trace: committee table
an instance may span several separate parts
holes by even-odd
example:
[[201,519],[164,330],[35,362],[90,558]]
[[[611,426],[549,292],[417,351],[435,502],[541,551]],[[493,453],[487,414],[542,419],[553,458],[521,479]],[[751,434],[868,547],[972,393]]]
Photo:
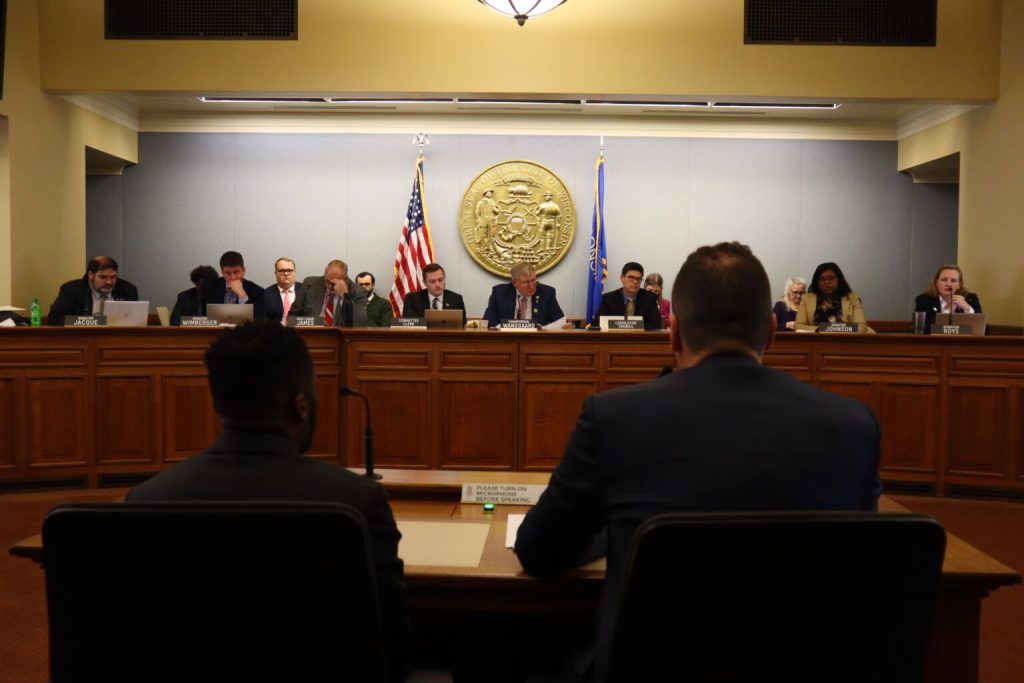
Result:
[[[575,646],[589,639],[589,624],[603,581],[604,571],[601,563],[589,565],[554,579],[535,579],[525,575],[513,551],[505,546],[507,515],[526,512],[528,507],[499,505],[493,513],[486,513],[480,505],[459,503],[462,487],[468,483],[546,484],[547,475],[540,473],[382,470],[383,481],[404,536],[399,552],[405,560],[409,607],[423,638],[434,648],[451,648],[443,657],[472,656],[469,666],[500,665],[511,658],[529,659],[518,664],[515,673],[535,673],[549,668]],[[948,535],[925,678],[930,683],[969,683],[977,680],[981,603],[992,590],[1021,582],[1021,575],[953,535]],[[467,562],[464,534],[437,532],[436,524],[479,524],[479,545]],[[42,562],[42,537],[38,534],[15,544],[11,554]],[[879,504],[882,512],[903,512],[907,510],[884,495]],[[502,680],[495,673],[490,680]]]
[[[592,393],[653,379],[673,362],[666,333],[558,331],[524,332],[303,328],[314,362],[321,414],[311,454],[349,467],[362,463],[363,406],[339,398],[338,389],[345,384],[370,397],[378,466],[430,470],[549,471],[558,463],[585,398]],[[208,391],[202,353],[219,332],[215,329],[145,328],[20,328],[0,330],[0,420],[11,427],[0,432],[0,488],[126,486],[204,449],[220,430]],[[861,400],[875,410],[883,433],[881,474],[889,489],[936,495],[1024,499],[1024,337],[943,337],[900,334],[838,335],[780,334],[763,361],[803,381]],[[799,415],[793,416],[794,444],[799,440]]]

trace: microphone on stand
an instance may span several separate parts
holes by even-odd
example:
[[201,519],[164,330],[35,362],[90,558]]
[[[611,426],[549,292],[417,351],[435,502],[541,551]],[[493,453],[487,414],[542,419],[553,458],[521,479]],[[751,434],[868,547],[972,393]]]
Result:
[[364,434],[364,445],[366,470],[365,477],[373,479],[381,479],[382,477],[374,472],[374,460],[373,435],[370,414],[370,408],[368,398],[362,393],[347,386],[342,385],[339,391],[340,395],[348,397],[353,396],[361,398],[365,404],[366,420],[367,423]]
[[949,296],[948,325],[954,325],[953,314],[954,310],[953,293],[951,289]]

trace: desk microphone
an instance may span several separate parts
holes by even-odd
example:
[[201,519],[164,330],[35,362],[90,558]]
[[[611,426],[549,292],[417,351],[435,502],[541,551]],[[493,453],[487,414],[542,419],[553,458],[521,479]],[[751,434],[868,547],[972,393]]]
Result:
[[366,470],[365,477],[373,479],[382,479],[381,475],[374,473],[374,460],[373,435],[370,414],[370,408],[368,398],[362,393],[347,386],[342,385],[339,391],[340,395],[347,397],[354,396],[361,398],[365,404],[366,420],[367,422],[364,435],[364,445]]
[[948,326],[954,324],[953,314],[954,312],[953,293],[951,289],[949,296]]

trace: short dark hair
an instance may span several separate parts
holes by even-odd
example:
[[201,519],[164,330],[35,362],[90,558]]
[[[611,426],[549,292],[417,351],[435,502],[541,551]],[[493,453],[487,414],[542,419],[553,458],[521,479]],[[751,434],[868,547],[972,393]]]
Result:
[[636,262],[628,262],[622,267],[621,275],[624,276],[631,271],[638,271],[642,276],[644,273],[644,267],[640,264]]
[[219,277],[216,271],[212,266],[206,265],[199,265],[190,272],[190,280],[195,286],[201,283],[211,282]]
[[223,416],[235,418],[265,418],[278,416],[295,396],[307,390],[312,377],[312,360],[304,340],[294,329],[282,326],[278,320],[256,320],[222,332],[220,336],[207,350],[204,358],[208,373],[209,386],[215,409]]
[[723,242],[714,245],[701,247],[689,255],[676,277],[672,293],[672,307],[678,318],[680,334],[687,347],[695,354],[720,346],[738,346],[760,353],[764,350],[770,336],[772,299],[768,276],[762,264],[747,246],[737,242]]
[[244,267],[244,260],[242,254],[236,251],[226,251],[220,258],[219,264],[222,269],[226,267]]
[[356,280],[364,277],[369,276],[371,280],[371,284],[375,284],[375,278],[372,273],[365,271],[360,273],[356,276]]
[[428,264],[424,267],[422,272],[424,280],[429,273],[440,271],[445,276],[445,272],[443,268],[440,264],[432,262]]
[[87,269],[86,273],[96,273],[103,270],[111,270],[118,271],[119,267],[117,261],[110,257],[104,256],[98,256],[89,260],[87,264]]
[[835,296],[840,299],[850,294],[852,290],[839,266],[833,262],[827,262],[818,265],[815,270],[808,287],[808,291],[818,297],[821,293],[818,284],[818,280],[822,273],[831,269],[836,274],[838,281]]

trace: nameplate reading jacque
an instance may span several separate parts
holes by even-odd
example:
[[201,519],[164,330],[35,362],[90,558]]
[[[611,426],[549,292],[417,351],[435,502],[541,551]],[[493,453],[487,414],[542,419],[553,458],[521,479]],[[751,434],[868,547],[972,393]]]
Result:
[[106,316],[91,316],[69,315],[64,317],[64,326],[81,326],[85,327],[100,326],[106,326]]

